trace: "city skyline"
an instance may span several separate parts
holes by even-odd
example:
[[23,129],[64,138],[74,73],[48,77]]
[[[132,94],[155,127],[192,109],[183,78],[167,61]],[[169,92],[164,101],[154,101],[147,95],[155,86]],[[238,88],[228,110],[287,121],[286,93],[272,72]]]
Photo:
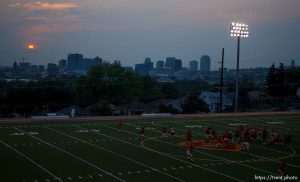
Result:
[[[38,2],[30,0],[23,2],[12,0],[2,0],[0,8],[1,38],[0,48],[2,56],[0,66],[11,66],[15,58],[23,57],[34,64],[41,64],[45,65],[50,62],[56,62],[69,53],[81,53],[89,57],[99,56],[105,60],[120,60],[124,66],[132,66],[143,61],[145,57],[149,57],[155,62],[173,56],[182,59],[183,67],[188,67],[189,61],[194,60],[199,60],[202,55],[209,55],[211,59],[211,66],[214,70],[218,69],[221,56],[221,49],[225,47],[225,67],[234,68],[236,60],[236,40],[230,37],[229,29],[231,21],[243,22],[249,25],[250,37],[241,41],[241,68],[269,67],[274,61],[277,65],[280,61],[287,65],[294,59],[299,66],[300,56],[300,39],[297,35],[300,30],[300,12],[298,11],[300,4],[299,0],[288,0],[283,2],[279,0],[251,1],[236,1],[224,2],[217,0],[208,1],[182,0],[147,1],[125,0],[98,1],[94,0],[83,2],[78,0],[70,1],[42,1]],[[28,43],[36,44],[36,50],[26,49]]]

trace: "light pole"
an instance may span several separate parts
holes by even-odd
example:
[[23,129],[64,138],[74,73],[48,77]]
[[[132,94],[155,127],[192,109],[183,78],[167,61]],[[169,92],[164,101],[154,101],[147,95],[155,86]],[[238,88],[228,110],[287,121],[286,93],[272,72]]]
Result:
[[247,37],[249,36],[248,25],[240,23],[238,23],[232,22],[230,28],[230,35],[234,37],[237,37],[237,60],[236,69],[235,82],[236,80],[235,89],[235,102],[234,107],[235,105],[234,111],[237,112],[238,112],[238,84],[239,78],[238,80],[239,72],[239,63],[240,45],[240,37]]

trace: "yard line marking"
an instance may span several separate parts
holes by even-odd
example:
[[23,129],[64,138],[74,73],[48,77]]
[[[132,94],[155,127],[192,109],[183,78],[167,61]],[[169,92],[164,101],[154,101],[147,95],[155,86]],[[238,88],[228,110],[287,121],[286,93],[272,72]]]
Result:
[[124,175],[120,172],[118,172],[119,175]]
[[[253,169],[259,171],[269,174],[277,175],[278,174],[268,171],[266,171],[262,169],[251,166],[244,164],[234,161],[232,161],[228,159],[221,157],[211,154],[197,150],[194,151],[208,156],[209,156],[213,157],[227,161],[230,161],[241,166],[242,166]],[[164,143],[170,145],[172,145],[182,148],[184,147],[179,146],[169,142],[159,140],[155,139],[153,139],[162,143]],[[137,125],[133,125],[126,123],[125,124],[130,126],[137,127]],[[182,138],[184,137],[175,136],[175,137]],[[154,131],[159,133],[161,132],[158,131]]]
[[167,171],[169,169],[163,168],[163,170]]
[[93,176],[89,175],[88,176],[89,178],[93,178]]
[[46,181],[49,182],[51,181],[47,178]]
[[99,174],[98,175],[99,177],[103,177],[103,175]]
[[171,168],[171,169],[176,170],[176,168],[172,167]]
[[142,173],[139,171],[139,170],[135,171],[140,174]]
[[0,143],[1,143],[7,147],[14,151],[25,158],[38,167],[53,177],[59,181],[63,182],[61,181],[63,180],[59,180],[61,179],[59,178],[48,170],[33,160],[24,154],[19,151],[15,149],[11,146],[6,143],[0,139]]
[[87,164],[103,172],[120,181],[126,182],[124,180],[118,177],[111,174],[105,170],[85,160],[77,156],[76,155],[64,150],[65,149],[62,149],[47,142],[37,137],[27,133],[27,132],[24,131],[15,127],[12,127],[15,129],[19,131],[23,132],[27,135],[41,142],[58,150],[73,157],[73,158],[77,159],[82,162]]
[[[99,146],[88,142],[80,139],[78,138],[65,133],[54,129],[49,127],[45,127],[47,126],[44,127],[55,132],[72,138],[87,144],[94,147],[101,149],[116,155],[120,157],[124,158],[131,161],[135,163],[143,166],[150,169],[152,169],[154,168],[150,166],[143,163],[137,161],[133,159],[120,154],[112,151],[110,150]],[[177,180],[180,181],[185,181],[181,179],[164,172],[160,171],[156,171],[162,174]],[[115,138],[102,134],[101,134],[97,132],[90,132],[99,135],[109,137],[107,138],[115,139]],[[82,129],[84,129],[84,128],[77,126],[72,126],[74,127]]]
[[71,182],[72,178],[70,177],[66,178],[69,179]]
[[[174,159],[175,160],[179,161],[186,164],[191,164],[192,166],[192,163],[180,159],[163,153],[150,149],[146,148],[148,149],[145,148],[145,149],[163,156]],[[214,170],[199,166],[198,167],[204,170],[209,171],[213,173],[218,174],[225,177],[236,180],[237,181],[243,181],[243,180],[233,177],[229,175],[227,175],[223,173],[215,171]],[[124,141],[120,140],[116,138],[112,137],[113,138],[118,141],[132,145],[140,148],[144,148],[144,147]],[[131,134],[137,136],[138,134],[131,132],[123,130],[120,131]],[[102,125],[102,126],[113,129],[118,131],[118,129],[106,125]],[[148,138],[150,137],[146,137],[144,138]],[[157,170],[156,170],[154,171],[159,171]]]
[[[269,160],[279,163],[281,162],[276,159],[278,158],[268,158],[261,156],[246,152],[241,151],[241,152],[246,154],[249,155],[257,157],[261,159],[262,160]],[[290,164],[288,165],[293,167],[298,168],[300,169],[300,167],[296,165]],[[289,164],[285,164],[287,165]]]
[[79,179],[84,179],[80,176],[78,176]]
[[145,171],[149,173],[152,171],[146,170]]
[[130,175],[132,175],[132,173],[130,171],[126,172]]

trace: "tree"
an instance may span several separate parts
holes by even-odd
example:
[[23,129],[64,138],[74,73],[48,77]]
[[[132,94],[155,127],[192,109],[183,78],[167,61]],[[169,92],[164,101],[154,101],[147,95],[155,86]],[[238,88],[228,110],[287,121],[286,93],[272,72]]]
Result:
[[269,95],[273,95],[271,96],[275,95],[276,90],[275,89],[274,85],[276,82],[276,73],[275,64],[273,63],[270,68],[268,73],[267,76],[266,80],[267,80],[268,91]]
[[112,63],[106,63],[93,66],[86,76],[82,77],[77,80],[76,92],[77,100],[83,100],[88,102],[91,104],[95,104],[99,100],[105,100],[110,103],[117,104],[127,101],[131,99],[135,99],[141,96],[142,90],[142,81],[140,76],[130,71],[126,71],[121,65],[119,61],[115,61]]
[[182,107],[183,111],[182,112],[186,114],[190,114],[200,112],[209,112],[208,106],[207,105],[203,100],[199,99],[198,99],[197,95],[191,95],[191,97],[190,95],[184,103],[183,103]]
[[161,91],[165,98],[171,99],[178,98],[179,96],[179,92],[174,83],[164,83],[161,87]]

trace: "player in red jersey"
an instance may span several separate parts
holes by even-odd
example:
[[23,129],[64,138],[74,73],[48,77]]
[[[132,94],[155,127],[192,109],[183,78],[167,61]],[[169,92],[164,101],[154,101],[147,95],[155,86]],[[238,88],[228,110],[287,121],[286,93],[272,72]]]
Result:
[[207,127],[205,130],[205,142],[209,142],[207,141],[209,140],[211,136],[211,131],[210,133],[211,130]]
[[223,148],[224,147],[223,144],[223,138],[221,137],[220,136],[217,142],[216,148]]
[[121,120],[117,123],[117,127],[119,131],[119,133],[121,129],[123,125],[122,126],[122,121]]
[[186,144],[193,142],[192,141],[192,131],[191,133],[190,129],[186,135]]
[[161,131],[162,133],[162,137],[163,139],[167,139],[167,131],[166,127],[163,127]]
[[286,166],[285,161],[281,161],[281,162],[278,167],[278,170],[279,172],[282,176],[285,175],[285,168]]
[[193,161],[192,157],[193,159],[193,146],[191,145],[187,150],[187,157],[191,160]]
[[144,128],[143,126],[140,130],[140,132],[139,132],[141,136],[141,139],[144,140]]
[[169,126],[169,130],[171,137],[174,137],[175,135],[175,131],[173,127],[171,126]]

